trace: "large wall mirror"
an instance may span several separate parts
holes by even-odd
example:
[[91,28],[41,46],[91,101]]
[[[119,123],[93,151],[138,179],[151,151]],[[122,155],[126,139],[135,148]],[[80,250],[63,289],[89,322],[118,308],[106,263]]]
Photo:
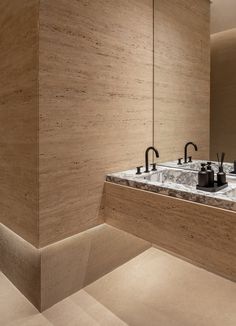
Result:
[[224,151],[226,154],[226,160],[230,162],[236,160],[236,74],[236,0],[213,0],[211,6],[211,106],[210,153],[211,159],[214,159],[216,152]]
[[191,141],[197,144],[198,148],[196,153],[193,146],[189,150],[194,159],[216,161],[216,152],[226,152],[226,162],[233,162],[236,158],[235,136],[236,132],[236,0],[215,0],[211,1],[203,0],[178,0],[174,1],[162,0],[154,0],[154,144],[160,150],[161,162],[176,161],[184,156],[184,147],[187,142]]

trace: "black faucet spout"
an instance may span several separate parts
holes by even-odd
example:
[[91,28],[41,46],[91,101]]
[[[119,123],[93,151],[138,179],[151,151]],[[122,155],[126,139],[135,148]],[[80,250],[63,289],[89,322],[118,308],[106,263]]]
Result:
[[188,142],[185,146],[184,153],[184,163],[188,163],[188,159],[187,161],[188,157],[187,150],[188,150],[188,146],[191,145],[194,147],[195,151],[198,151],[198,149],[197,145],[192,142]]
[[155,147],[151,146],[152,147],[148,147],[145,152],[145,173],[151,172],[149,170],[149,158],[148,160],[149,151],[152,151],[150,150],[154,151],[154,152],[156,156],[156,158],[159,158],[159,153],[157,149]]

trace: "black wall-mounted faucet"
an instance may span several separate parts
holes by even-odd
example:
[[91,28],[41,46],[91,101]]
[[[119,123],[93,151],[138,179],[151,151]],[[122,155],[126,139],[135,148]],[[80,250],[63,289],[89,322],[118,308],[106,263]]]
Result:
[[145,173],[151,172],[149,170],[149,164],[148,155],[150,150],[153,150],[156,156],[156,158],[159,158],[159,153],[157,149],[152,146],[150,148],[149,146],[146,150],[145,155]]
[[190,156],[190,160],[188,162],[188,156],[187,154],[188,146],[191,145],[195,148],[195,151],[198,151],[198,149],[197,145],[192,142],[188,142],[185,146],[184,153],[184,163],[187,163],[192,161]]

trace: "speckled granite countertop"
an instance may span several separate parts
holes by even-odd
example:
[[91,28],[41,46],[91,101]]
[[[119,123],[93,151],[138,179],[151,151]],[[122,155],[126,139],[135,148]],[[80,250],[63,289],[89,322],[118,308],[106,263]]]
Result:
[[215,193],[210,193],[202,191],[196,189],[198,175],[197,171],[193,171],[180,169],[167,168],[163,166],[158,166],[156,172],[144,173],[140,175],[136,175],[136,170],[130,170],[109,174],[106,177],[106,181],[143,190],[161,194],[199,203],[220,208],[236,211],[236,183],[231,183],[228,178],[229,185],[227,188]]
[[[176,164],[178,163],[177,161],[173,161],[161,163],[158,165],[172,168],[191,170],[199,171],[201,167],[201,163],[207,163],[207,161],[205,160],[194,160],[190,163],[184,163],[181,165]],[[234,170],[234,166],[233,163],[228,163],[226,162],[223,164],[225,173],[229,175],[228,176],[236,178],[236,175],[232,174],[229,173]],[[212,167],[215,173],[219,172],[218,171],[218,162],[214,161],[212,161]]]

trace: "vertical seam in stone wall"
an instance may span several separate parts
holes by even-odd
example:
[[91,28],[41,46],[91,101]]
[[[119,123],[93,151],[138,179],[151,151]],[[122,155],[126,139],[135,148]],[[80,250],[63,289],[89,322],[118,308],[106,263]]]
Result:
[[[152,54],[153,58],[153,66],[152,73],[153,71],[152,86],[152,143],[154,147],[154,128],[155,122],[154,124],[155,112],[155,0],[153,0],[152,9],[153,13],[152,17],[153,21],[153,36],[152,34],[153,42]],[[153,159],[154,161],[154,156]]]

